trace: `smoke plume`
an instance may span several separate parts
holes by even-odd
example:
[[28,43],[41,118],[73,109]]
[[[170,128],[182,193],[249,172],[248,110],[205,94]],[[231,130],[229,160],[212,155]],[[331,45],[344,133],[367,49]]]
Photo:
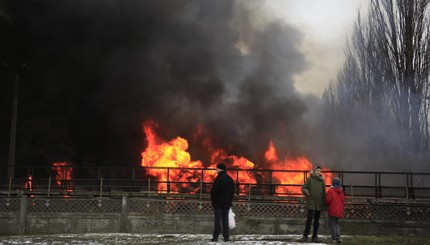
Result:
[[[167,139],[180,136],[190,141],[190,151],[194,157],[209,158],[199,151],[203,147],[192,139],[198,124],[217,147],[230,150],[230,154],[244,156],[257,163],[271,139],[282,154],[305,155],[312,151],[309,141],[309,127],[302,117],[307,110],[304,97],[295,91],[292,77],[308,68],[305,58],[298,48],[302,40],[302,34],[292,26],[275,21],[256,24],[254,6],[248,1],[213,0],[162,1],[79,0],[69,1],[47,0],[43,1],[0,1],[1,60],[13,68],[25,63],[28,68],[20,77],[21,81],[19,101],[17,160],[20,164],[41,164],[67,160],[81,164],[116,165],[139,165],[141,152],[145,149],[145,137],[141,124],[148,119],[159,123],[159,134]],[[14,70],[2,70],[2,78],[1,137],[2,150],[8,148],[11,96]],[[5,161],[8,152],[3,150],[1,160]]]

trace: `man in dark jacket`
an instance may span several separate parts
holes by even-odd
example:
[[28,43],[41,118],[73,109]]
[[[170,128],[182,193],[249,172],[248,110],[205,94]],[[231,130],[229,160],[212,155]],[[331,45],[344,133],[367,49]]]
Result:
[[224,241],[229,241],[229,229],[228,216],[229,210],[232,205],[234,193],[234,182],[232,178],[226,173],[226,169],[225,164],[221,163],[217,165],[217,172],[218,174],[213,183],[211,190],[211,199],[214,210],[215,221],[212,241],[218,241],[218,237],[220,233],[221,229],[221,222],[222,220],[223,233]]
[[310,177],[306,179],[306,180],[302,187],[302,192],[306,199],[307,218],[303,235],[303,237],[297,241],[306,242],[308,238],[310,232],[312,221],[313,219],[313,229],[312,242],[320,242],[317,235],[319,226],[319,220],[321,212],[325,207],[325,187],[324,178],[322,174],[322,167],[316,166],[310,173]]

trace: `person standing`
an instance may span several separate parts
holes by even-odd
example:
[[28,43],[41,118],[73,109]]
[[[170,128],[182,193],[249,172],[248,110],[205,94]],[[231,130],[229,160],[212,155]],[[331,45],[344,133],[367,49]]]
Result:
[[218,237],[221,231],[221,222],[222,224],[222,228],[224,241],[230,241],[229,236],[229,229],[228,216],[229,210],[232,205],[234,193],[234,182],[232,178],[226,173],[226,169],[225,164],[221,163],[217,165],[216,170],[218,174],[213,183],[210,194],[212,205],[214,209],[214,213],[215,219],[214,226],[213,237],[211,241],[218,241]]
[[311,227],[312,221],[313,219],[313,229],[312,242],[321,242],[318,238],[319,219],[320,219],[321,212],[325,207],[325,187],[324,178],[322,174],[322,169],[320,166],[316,166],[310,172],[310,177],[308,177],[302,187],[302,192],[305,197],[306,202],[307,216],[303,237],[298,240],[300,242],[307,242]]
[[337,244],[343,242],[340,238],[340,233],[338,223],[339,219],[343,216],[344,210],[345,197],[341,186],[341,182],[339,178],[335,177],[332,181],[332,185],[328,191],[326,195],[325,202],[328,208],[329,225],[331,233],[331,237],[333,241],[333,243]]

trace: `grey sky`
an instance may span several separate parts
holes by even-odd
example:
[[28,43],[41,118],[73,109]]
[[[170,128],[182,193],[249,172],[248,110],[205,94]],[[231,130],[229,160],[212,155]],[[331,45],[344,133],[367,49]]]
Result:
[[295,86],[297,90],[303,93],[310,93],[316,95],[320,95],[326,87],[330,79],[335,78],[336,72],[342,64],[344,59],[344,55],[343,51],[347,37],[351,33],[352,25],[357,17],[358,9],[363,12],[367,10],[369,0],[326,0],[322,1],[318,0],[271,0],[265,2],[263,9],[271,18],[281,19],[296,27],[304,34],[304,39],[300,48],[305,55],[306,59],[310,62],[310,68],[294,77]]

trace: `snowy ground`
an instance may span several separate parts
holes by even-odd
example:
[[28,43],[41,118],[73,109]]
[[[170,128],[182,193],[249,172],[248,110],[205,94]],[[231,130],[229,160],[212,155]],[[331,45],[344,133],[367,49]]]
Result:
[[[211,235],[205,234],[202,235],[198,234],[137,234],[115,233],[109,233],[107,234],[65,234],[29,236],[0,236],[0,244],[4,245],[17,244],[58,245],[64,245],[83,244],[94,245],[137,244],[175,244],[173,245],[186,244],[195,245],[210,244],[214,245],[219,244],[241,244],[246,245],[250,244],[267,245],[296,245],[301,244],[295,241],[301,237],[298,235],[232,235],[230,243],[223,242],[222,237],[220,237],[220,242],[210,242]],[[323,241],[328,242],[327,237],[320,237]],[[305,243],[308,244],[320,245],[326,243]]]

